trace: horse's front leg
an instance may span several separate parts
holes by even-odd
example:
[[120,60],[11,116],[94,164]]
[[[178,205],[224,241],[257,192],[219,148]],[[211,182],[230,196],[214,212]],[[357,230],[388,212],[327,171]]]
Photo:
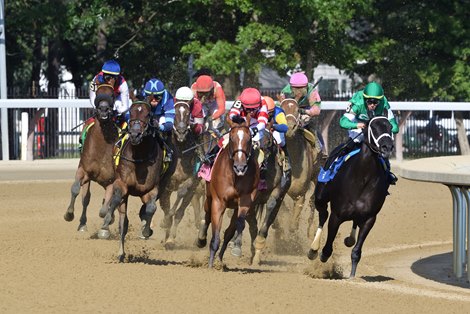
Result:
[[124,262],[125,256],[125,252],[124,247],[125,237],[128,231],[129,220],[128,219],[127,212],[128,196],[125,196],[124,199],[119,207],[119,215],[120,213],[119,221],[120,243],[120,247],[118,256],[119,262]]
[[109,207],[109,203],[113,194],[113,184],[109,184],[105,189],[105,194],[101,209],[100,208],[99,215],[103,219],[106,215]]
[[86,227],[87,219],[87,209],[91,199],[90,184],[91,182],[88,180],[83,184],[81,188],[82,198],[82,213],[80,217],[80,222],[77,230],[83,232],[87,231],[87,225]]
[[109,203],[107,214],[105,216],[102,227],[98,232],[98,237],[101,239],[109,239],[110,235],[109,226],[112,223],[115,209],[121,204],[123,197],[127,195],[127,185],[120,181],[116,181],[113,185],[113,194]]
[[350,278],[354,278],[356,272],[357,266],[361,258],[362,251],[362,247],[367,236],[374,225],[376,220],[376,216],[372,216],[374,217],[369,217],[363,224],[360,228],[358,236],[358,239],[356,244],[352,250],[351,255],[352,266],[351,269]]
[[76,199],[80,192],[80,190],[85,174],[81,166],[80,168],[80,165],[76,172],[75,176],[75,180],[71,187],[71,200],[65,214],[64,215],[64,220],[69,221],[73,221],[74,217],[74,207]]
[[156,211],[157,206],[156,203],[157,198],[158,194],[158,189],[155,187],[151,192],[147,194],[145,198],[141,198],[145,203],[145,214],[142,221],[143,223],[145,220],[145,223],[142,230],[142,236],[146,239],[148,239],[153,234],[153,230],[151,228],[152,219]]
[[204,204],[205,215],[204,219],[201,220],[198,235],[198,237],[196,241],[196,245],[200,248],[202,248],[206,246],[207,242],[207,232],[209,225],[211,221],[211,209],[212,199],[210,196],[206,196],[206,198]]
[[[212,201],[211,208],[210,221],[212,225],[212,237],[209,248],[210,252],[209,263],[209,268],[212,268],[214,265],[214,261],[215,255],[219,248],[220,244],[220,236],[223,218],[223,214],[225,210],[225,206],[222,202],[217,199],[213,198]],[[218,265],[221,267],[223,265]]]
[[338,231],[339,227],[340,226],[342,222],[336,214],[332,211],[332,212],[329,219],[328,226],[328,233],[326,242],[322,250],[320,257],[321,262],[326,263],[331,256],[333,251],[333,243]]
[[169,191],[165,189],[161,194],[159,201],[162,210],[164,215],[162,220],[160,223],[160,227],[164,230],[165,234],[165,240],[166,242],[170,235],[170,229],[173,222],[173,218],[171,214],[170,213],[170,209],[171,205],[170,203],[171,191]]

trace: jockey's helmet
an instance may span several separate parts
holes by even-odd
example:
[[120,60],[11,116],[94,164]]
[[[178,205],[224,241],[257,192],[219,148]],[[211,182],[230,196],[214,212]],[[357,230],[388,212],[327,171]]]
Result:
[[164,85],[161,81],[155,78],[153,78],[146,82],[144,89],[144,93],[147,95],[158,95],[163,94],[164,90],[165,90]]
[[271,97],[267,96],[263,96],[263,97],[266,102],[268,109],[268,111],[270,111],[274,110],[275,106],[275,102],[274,101]]
[[104,63],[102,67],[102,72],[106,74],[115,75],[115,76],[119,75],[121,70],[120,67],[120,66],[117,61],[113,60],[109,60]]
[[213,85],[213,80],[210,76],[206,75],[200,75],[196,81],[195,88],[196,91],[201,92],[208,92],[212,90],[214,83]]
[[259,91],[255,88],[247,88],[245,89],[244,89],[239,97],[240,102],[241,102],[243,107],[245,108],[252,109],[260,107],[261,103],[261,95]]
[[369,82],[364,89],[363,94],[364,98],[368,98],[381,99],[384,97],[384,91],[381,85],[375,82]]
[[302,72],[296,72],[298,73],[294,73],[290,78],[289,83],[291,86],[292,87],[299,88],[306,87],[308,84],[308,79],[306,75]]
[[192,100],[194,96],[192,91],[189,87],[185,86],[184,87],[180,87],[176,92],[175,97],[177,100],[187,101],[191,101]]

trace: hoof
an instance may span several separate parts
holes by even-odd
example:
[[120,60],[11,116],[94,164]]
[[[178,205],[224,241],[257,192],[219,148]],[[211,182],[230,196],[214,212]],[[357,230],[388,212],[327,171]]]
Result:
[[231,255],[235,256],[236,257],[241,257],[242,255],[242,251],[240,247],[233,247],[231,250]]
[[356,243],[355,238],[351,237],[347,237],[344,239],[344,243],[346,247],[352,247],[355,243],[355,241]]
[[87,226],[88,225],[80,225],[77,230],[77,231],[82,232],[86,232],[88,231]]
[[121,254],[123,255],[118,256],[118,259],[120,263],[123,263],[125,260],[125,254]]
[[74,218],[74,214],[72,213],[68,213],[67,211],[64,215],[64,220],[70,222],[71,220],[72,222]]
[[109,230],[101,229],[98,232],[98,238],[101,239],[109,239],[110,237],[110,232]]
[[312,260],[316,259],[318,255],[318,251],[316,251],[312,249],[310,249],[307,254],[307,257],[311,260]]
[[150,227],[148,231],[148,233],[145,228],[142,230],[142,234],[141,238],[147,239],[153,235],[153,231]]
[[199,239],[199,237],[196,241],[196,246],[199,248],[204,248],[207,244],[207,239]]
[[171,239],[170,241],[170,239],[166,241],[164,245],[165,249],[168,250],[173,250],[175,248],[175,244],[174,240]]
[[322,253],[320,256],[320,260],[322,263],[326,263],[328,261],[329,257],[326,256]]
[[99,217],[101,218],[105,218],[105,217],[107,213],[107,209],[103,208],[101,208],[99,212]]

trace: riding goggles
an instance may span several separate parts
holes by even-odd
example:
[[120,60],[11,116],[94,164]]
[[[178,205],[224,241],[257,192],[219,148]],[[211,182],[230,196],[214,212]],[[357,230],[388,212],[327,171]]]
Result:
[[377,105],[379,102],[379,100],[374,98],[368,98],[367,97],[366,102],[368,105],[371,104]]

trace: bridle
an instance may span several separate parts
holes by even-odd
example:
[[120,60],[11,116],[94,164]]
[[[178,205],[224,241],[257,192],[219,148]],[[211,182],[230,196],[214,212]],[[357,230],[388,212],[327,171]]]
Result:
[[[190,123],[187,123],[187,126],[181,134],[181,129],[178,129],[177,127],[177,123],[174,123],[173,126],[173,130],[182,137],[184,138],[189,131],[190,129]],[[176,110],[176,107],[178,106],[182,106],[186,108],[186,111],[187,109],[189,113],[188,117],[191,113],[191,109],[189,103],[183,101],[179,101],[174,104]],[[175,118],[178,113],[178,112],[175,111]]]
[[[390,133],[383,133],[377,136],[373,133],[372,128],[370,128],[371,123],[376,122],[379,120],[385,119],[388,123],[388,121],[387,117],[383,116],[378,116],[371,119],[368,124],[367,132],[367,136],[368,140],[367,142],[369,147],[373,152],[378,153],[378,154],[383,153],[381,149],[380,148],[379,142],[382,138],[387,137],[391,138],[393,142],[393,135]],[[372,142],[375,146],[370,145]]]
[[[297,127],[300,125],[300,115],[298,111],[297,110],[297,115],[295,115],[291,113],[285,113],[286,120],[290,119],[289,118],[294,120],[295,122],[294,126]],[[283,103],[288,101],[292,103],[293,103],[292,100],[294,99],[283,99],[281,103],[281,108]],[[299,106],[296,103],[297,107]]]
[[[128,133],[132,133],[133,126],[138,123],[141,131],[139,133],[144,137],[150,133],[153,133],[153,129],[154,129],[153,125],[151,125],[153,114],[151,110],[151,105],[146,102],[142,101],[137,101],[133,103],[131,107],[134,105],[145,105],[149,108],[149,112],[144,118],[144,119],[139,118],[135,119],[130,119],[129,122]],[[152,127],[151,129],[148,127]]]
[[232,145],[233,143],[231,139],[230,139],[228,147],[229,155],[230,160],[234,160],[235,153],[236,154],[240,152],[243,153],[246,157],[247,162],[249,160],[252,154],[253,150],[251,143],[251,136],[249,131],[249,127],[244,125],[235,125],[237,126],[232,126],[231,130],[236,129],[247,129],[248,131],[249,141],[248,143],[249,151],[244,150],[240,148],[235,150],[233,150]]

